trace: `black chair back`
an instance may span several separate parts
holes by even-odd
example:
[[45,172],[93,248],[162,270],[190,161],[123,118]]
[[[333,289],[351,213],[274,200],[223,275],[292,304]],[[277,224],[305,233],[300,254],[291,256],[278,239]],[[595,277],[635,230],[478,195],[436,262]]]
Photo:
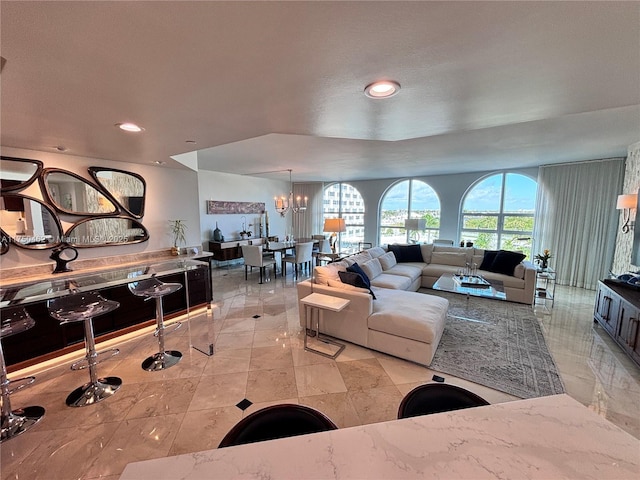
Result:
[[337,427],[330,419],[320,412],[304,405],[288,404],[280,404],[267,407],[250,414],[235,425],[222,440],[218,448],[257,442],[312,433],[337,429]]
[[475,394],[458,386],[439,383],[431,383],[416,387],[404,397],[400,405],[398,413],[398,418],[406,418],[416,416],[443,412],[486,405],[490,405],[487,401]]

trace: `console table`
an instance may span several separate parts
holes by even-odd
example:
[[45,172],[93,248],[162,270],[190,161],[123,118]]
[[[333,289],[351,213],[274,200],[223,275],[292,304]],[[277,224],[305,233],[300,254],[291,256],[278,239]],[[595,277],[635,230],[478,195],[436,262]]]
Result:
[[598,322],[632,360],[640,367],[640,291],[628,288],[615,281],[604,280],[599,282],[594,310],[594,321]]

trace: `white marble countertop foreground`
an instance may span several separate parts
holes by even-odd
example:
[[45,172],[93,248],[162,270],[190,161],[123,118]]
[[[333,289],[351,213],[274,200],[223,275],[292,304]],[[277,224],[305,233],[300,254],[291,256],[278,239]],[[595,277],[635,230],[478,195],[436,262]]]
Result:
[[566,395],[558,395],[360,426],[326,432],[132,463],[125,468],[120,480],[241,478],[278,479],[382,479],[419,478],[442,479],[635,479],[640,478],[640,441]]

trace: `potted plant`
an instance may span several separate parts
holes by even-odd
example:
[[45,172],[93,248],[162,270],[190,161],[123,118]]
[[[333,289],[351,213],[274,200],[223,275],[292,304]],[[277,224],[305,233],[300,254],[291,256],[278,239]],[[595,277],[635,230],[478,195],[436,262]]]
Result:
[[543,271],[547,269],[549,260],[552,256],[552,255],[550,251],[551,250],[545,249],[542,254],[539,254],[535,255],[535,259],[538,264]]
[[169,220],[172,235],[174,239],[173,241],[173,245],[170,252],[174,255],[179,255],[180,251],[179,246],[178,248],[179,243],[185,243],[186,239],[185,234],[187,227],[183,220],[177,219],[179,220]]

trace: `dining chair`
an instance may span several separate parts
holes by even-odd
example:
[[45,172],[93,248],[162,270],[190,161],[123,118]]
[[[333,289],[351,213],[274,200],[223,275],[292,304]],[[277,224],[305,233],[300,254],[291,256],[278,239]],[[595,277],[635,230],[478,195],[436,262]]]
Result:
[[334,260],[335,256],[332,251],[329,239],[322,239],[319,244],[318,251],[314,253],[314,256],[316,261],[316,265],[321,265],[321,262],[329,263]]
[[247,280],[248,267],[258,267],[260,270],[260,284],[263,284],[263,275],[265,274],[267,266],[274,266],[274,271],[276,262],[274,258],[263,255],[263,245],[244,245],[241,247],[245,266],[245,280]]
[[291,255],[284,255],[282,258],[282,276],[286,276],[286,264],[290,263],[294,264],[295,274],[296,279],[298,275],[298,265],[307,265],[310,269],[312,261],[312,251],[314,242],[306,242],[304,243],[299,243],[295,245],[295,252]]

